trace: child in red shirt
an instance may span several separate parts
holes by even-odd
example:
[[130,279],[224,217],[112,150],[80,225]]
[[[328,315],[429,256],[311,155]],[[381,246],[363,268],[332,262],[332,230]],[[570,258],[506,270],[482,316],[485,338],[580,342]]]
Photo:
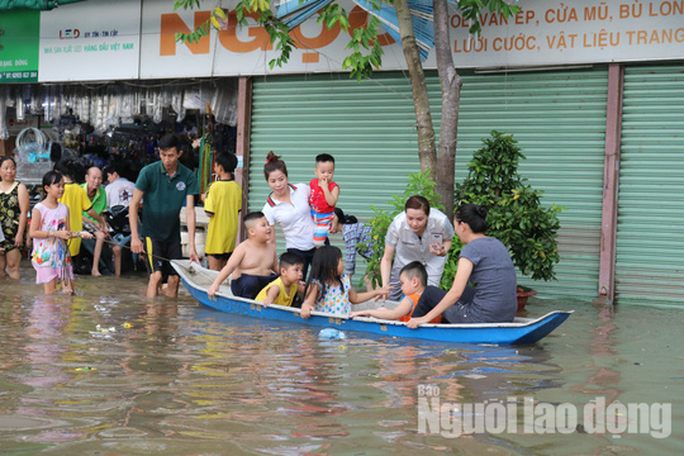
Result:
[[317,178],[311,180],[310,185],[310,190],[309,204],[311,208],[311,214],[316,226],[314,234],[314,246],[319,247],[324,245],[327,238],[334,214],[334,210],[339,196],[340,190],[339,186],[332,180],[334,175],[335,165],[334,157],[326,153],[317,155],[316,160],[315,174]]

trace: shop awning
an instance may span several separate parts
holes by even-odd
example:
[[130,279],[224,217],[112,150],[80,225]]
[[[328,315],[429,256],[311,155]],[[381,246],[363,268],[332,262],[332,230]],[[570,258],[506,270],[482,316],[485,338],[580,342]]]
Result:
[[[432,0],[408,0],[409,8],[413,23],[416,39],[419,49],[421,60],[425,60],[434,45],[433,6]],[[272,0],[275,7],[276,17],[291,28],[297,26],[332,2],[334,0]],[[401,43],[397,16],[394,6],[378,2],[375,7],[372,0],[353,0],[356,4],[369,13],[379,18],[385,29],[396,42]]]
[[87,0],[0,0],[0,11],[7,10],[23,9],[42,10],[50,10],[62,5],[63,5],[85,1]]
[[272,3],[275,7],[276,17],[289,27],[294,28],[303,22],[312,15],[322,9],[334,0],[273,0]]
[[[419,49],[420,58],[423,61],[427,58],[430,51],[434,46],[434,27],[433,4],[432,0],[408,0],[408,4],[413,24],[416,41]],[[363,0],[354,0],[354,2],[369,13],[377,17],[382,23],[385,29],[397,43],[401,43],[401,40],[398,23],[398,18],[394,6],[381,3],[376,3],[374,7],[373,1]]]

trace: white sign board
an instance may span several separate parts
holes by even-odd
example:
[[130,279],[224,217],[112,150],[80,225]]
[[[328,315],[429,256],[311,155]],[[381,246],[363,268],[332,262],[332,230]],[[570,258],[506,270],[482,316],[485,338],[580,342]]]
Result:
[[482,15],[482,32],[480,37],[473,37],[468,34],[468,24],[456,13],[450,19],[454,57],[457,67],[490,67],[556,65],[680,59],[684,56],[684,0],[650,0],[642,1],[588,0],[566,1],[528,0],[518,2],[522,9],[516,16],[506,19],[497,14],[487,13]]
[[71,81],[137,79],[139,74],[138,68],[140,55],[140,0],[90,0],[86,2],[69,4],[41,14],[39,56],[39,81]]
[[[264,28],[257,26],[253,16],[248,18],[249,26],[237,25],[236,12],[232,8],[237,2],[222,0],[221,4],[227,12],[228,20],[223,30],[212,29],[210,36],[205,36],[196,43],[179,44],[174,37],[177,32],[190,32],[209,18],[211,9],[218,2],[212,1],[202,1],[211,8],[173,11],[173,2],[165,0],[154,0],[143,2],[143,30],[147,30],[142,40],[141,78],[196,76],[256,75],[282,73],[301,73],[342,71],[342,61],[349,52],[344,49],[350,37],[337,26],[330,30],[317,23],[312,17],[291,33],[300,48],[294,50],[289,62],[281,67],[270,69],[269,62],[278,56]],[[405,64],[401,47],[396,44],[385,48],[384,64],[388,68],[402,68]],[[366,22],[369,15],[349,0],[341,2],[351,11],[350,19],[360,24]]]
[[[265,30],[249,17],[247,26],[238,25],[234,8],[238,0],[201,0],[201,8],[173,11],[174,0],[91,0],[62,6],[40,15],[39,82],[199,77],[330,72],[342,71],[342,62],[348,54],[349,33],[336,26],[330,31],[311,18],[291,33],[297,46],[286,65],[270,68],[269,62],[278,56]],[[684,0],[580,0],[574,1],[520,0],[517,4],[523,9],[516,17],[505,18],[500,14],[485,12],[481,15],[482,31],[476,38],[468,33],[468,25],[452,4],[449,21],[454,63],[459,68],[490,68],[568,65],[617,62],[684,59]],[[220,31],[213,29],[196,43],[179,43],[175,33],[193,31],[210,17],[211,10],[219,4],[227,11],[228,20]],[[401,46],[383,33],[380,38],[384,51],[382,70],[404,70],[406,66]],[[350,0],[340,0],[347,11],[352,29],[367,24],[368,14]],[[425,68],[436,68],[434,50],[424,63]]]

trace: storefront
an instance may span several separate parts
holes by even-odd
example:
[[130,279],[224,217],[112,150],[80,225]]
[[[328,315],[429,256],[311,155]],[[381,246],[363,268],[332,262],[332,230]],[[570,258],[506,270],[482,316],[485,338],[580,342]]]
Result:
[[197,147],[193,152],[192,141],[210,132],[212,143],[220,150],[235,152],[235,142],[237,118],[237,82],[235,78],[222,78],[213,80],[178,80],[126,81],[99,83],[33,84],[8,85],[3,88],[5,107],[0,117],[7,129],[3,143],[8,154],[14,152],[18,162],[18,179],[28,184],[37,183],[48,165],[51,152],[54,160],[56,148],[61,151],[62,156],[83,156],[87,163],[103,168],[112,161],[125,164],[130,179],[135,179],[140,168],[155,159],[155,144],[159,136],[170,131],[176,132],[183,138],[186,149],[181,159],[187,165],[193,168],[197,167]]
[[[679,240],[678,175],[684,175],[684,165],[677,155],[682,148],[684,73],[682,57],[684,2],[654,0],[640,4],[641,12],[618,4],[586,0],[569,4],[529,0],[518,2],[524,13],[505,21],[498,15],[483,16],[483,31],[477,38],[467,34],[467,25],[455,11],[451,21],[454,58],[464,82],[461,98],[456,171],[456,181],[463,179],[466,164],[484,136],[494,129],[514,134],[527,158],[520,170],[534,187],[545,191],[544,203],[562,205],[560,241],[561,261],[557,268],[558,282],[533,285],[543,295],[594,297],[600,295],[619,302],[681,303],[684,277],[684,248]],[[340,207],[363,220],[373,215],[372,207],[387,208],[392,195],[401,194],[408,174],[419,169],[412,94],[400,46],[385,38],[383,68],[361,84],[339,72],[347,38],[339,28],[327,31],[310,19],[295,34],[300,46],[285,66],[271,69],[267,64],[275,55],[262,28],[236,26],[230,1],[222,2],[229,12],[226,27],[193,44],[178,44],[173,34],[190,30],[207,18],[210,9],[174,12],[168,0],[124,0],[108,20],[121,22],[113,43],[104,43],[100,33],[97,54],[85,38],[85,30],[113,30],[111,23],[83,26],[78,43],[92,48],[92,55],[120,54],[119,66],[103,59],[101,75],[83,74],[84,81],[107,79],[142,81],[199,78],[212,85],[229,78],[234,88],[235,150],[245,165],[244,184],[250,210],[260,209],[268,191],[261,172],[265,155],[271,149],[287,160],[291,182],[310,181],[316,153],[331,152],[338,160],[336,179],[342,188]],[[66,84],[75,74],[54,62],[57,48],[80,59],[57,38],[61,23],[55,19],[50,27],[54,41],[40,44],[40,66],[35,81]],[[424,62],[436,128],[440,122],[440,87],[433,54]],[[162,112],[179,114],[177,97],[171,97]],[[355,22],[363,23],[366,13],[354,6]],[[129,24],[138,20],[142,34]],[[136,59],[127,51],[139,51]]]
[[[598,276],[607,81],[606,67],[592,69],[485,75],[464,71],[455,180],[464,179],[467,163],[492,129],[514,134],[528,159],[521,164],[521,172],[534,187],[545,191],[544,201],[563,206],[560,246],[562,259],[558,267],[558,282],[534,285],[540,292],[594,298]],[[393,195],[402,195],[408,173],[419,171],[411,86],[402,73],[381,73],[359,85],[344,75],[292,76],[274,77],[254,82],[249,190],[251,210],[259,210],[268,193],[262,173],[264,157],[272,149],[287,161],[291,182],[307,182],[312,178],[315,154],[325,152],[333,154],[337,161],[336,179],[341,187],[339,207],[363,220],[373,215],[372,206],[387,209]],[[439,80],[434,72],[429,72],[428,81],[435,123],[440,123]]]
[[684,300],[684,160],[684,62],[655,66],[626,66],[624,78],[622,135],[620,160],[618,214],[615,273],[616,291],[619,302],[644,304],[654,300],[680,308]]

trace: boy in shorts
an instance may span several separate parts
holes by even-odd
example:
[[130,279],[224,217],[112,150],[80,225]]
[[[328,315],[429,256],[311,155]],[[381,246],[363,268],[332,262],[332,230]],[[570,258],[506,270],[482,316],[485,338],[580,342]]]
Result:
[[304,292],[304,283],[302,281],[303,276],[304,258],[295,253],[285,252],[280,257],[279,272],[280,270],[280,277],[270,283],[259,292],[254,300],[258,301],[262,301],[264,306],[275,304],[290,307],[298,291]]
[[268,221],[262,212],[253,212],[246,215],[243,222],[248,234],[248,238],[237,246],[227,263],[221,270],[207,292],[209,299],[214,298],[222,282],[232,274],[234,275],[231,279],[231,290],[233,295],[250,299],[254,299],[259,291],[279,276],[273,272],[278,266],[275,246],[271,241],[273,230]]
[[235,182],[233,173],[237,164],[237,157],[231,153],[218,153],[215,158],[214,171],[218,175],[218,180],[212,183],[204,203],[204,211],[210,218],[207,235],[205,251],[208,259],[209,269],[219,271],[225,266],[235,248],[238,228],[239,213],[242,207],[242,188]]

